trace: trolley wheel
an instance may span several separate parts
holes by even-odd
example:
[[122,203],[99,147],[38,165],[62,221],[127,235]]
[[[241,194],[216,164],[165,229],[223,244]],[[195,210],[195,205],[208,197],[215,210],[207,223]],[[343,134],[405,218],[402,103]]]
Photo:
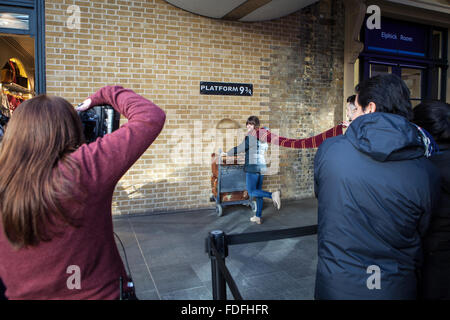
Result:
[[256,201],[252,201],[250,205],[252,211],[255,213],[257,212],[257,203]]
[[223,207],[219,204],[217,204],[216,207],[216,212],[219,217],[223,215]]

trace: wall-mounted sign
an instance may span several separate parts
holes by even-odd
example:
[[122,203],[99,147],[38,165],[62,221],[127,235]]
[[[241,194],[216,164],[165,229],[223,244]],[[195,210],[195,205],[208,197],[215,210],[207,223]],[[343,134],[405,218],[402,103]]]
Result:
[[374,29],[370,30],[365,27],[365,44],[366,50],[395,54],[400,55],[405,55],[419,57],[426,57],[426,43],[427,31],[426,27],[421,25],[388,19],[381,17],[381,29]]
[[200,94],[213,95],[225,95],[248,96],[252,96],[253,90],[253,84],[232,83],[212,82],[205,82],[201,81],[200,84]]

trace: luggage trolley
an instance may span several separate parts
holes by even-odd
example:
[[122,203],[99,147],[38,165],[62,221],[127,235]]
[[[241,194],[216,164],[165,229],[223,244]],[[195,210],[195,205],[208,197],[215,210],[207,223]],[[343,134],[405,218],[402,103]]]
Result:
[[244,165],[233,162],[233,164],[223,164],[222,156],[219,154],[223,153],[219,149],[218,162],[217,187],[217,196],[211,195],[211,201],[215,201],[216,205],[216,212],[218,216],[223,216],[223,208],[226,206],[242,204],[250,207],[256,214],[257,204],[249,195],[248,199],[224,201],[222,199],[222,193],[229,193],[239,191],[246,191],[246,175],[244,171]]

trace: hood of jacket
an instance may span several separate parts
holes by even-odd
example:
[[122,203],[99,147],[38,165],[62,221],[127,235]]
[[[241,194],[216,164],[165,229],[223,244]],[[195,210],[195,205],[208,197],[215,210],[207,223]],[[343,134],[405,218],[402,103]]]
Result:
[[359,116],[356,120],[352,121],[345,134],[354,147],[361,152],[366,154],[375,160],[383,162],[388,161],[405,160],[418,158],[424,156],[426,148],[421,134],[417,127],[402,116],[386,113],[377,112]]

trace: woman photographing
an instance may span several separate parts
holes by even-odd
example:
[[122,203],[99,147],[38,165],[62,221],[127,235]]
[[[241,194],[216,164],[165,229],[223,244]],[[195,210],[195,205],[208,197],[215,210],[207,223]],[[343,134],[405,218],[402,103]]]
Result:
[[111,207],[113,192],[118,181],[156,139],[163,127],[165,120],[165,112],[150,101],[127,89],[117,86],[109,86],[101,89],[84,102],[78,111],[84,111],[94,106],[108,104],[128,119],[127,123],[117,130],[85,145],[81,122],[74,108],[64,98],[41,95],[26,101],[12,114],[0,146],[0,258],[0,277],[6,285],[6,296],[11,299],[119,299],[119,279],[128,279],[114,239]]

